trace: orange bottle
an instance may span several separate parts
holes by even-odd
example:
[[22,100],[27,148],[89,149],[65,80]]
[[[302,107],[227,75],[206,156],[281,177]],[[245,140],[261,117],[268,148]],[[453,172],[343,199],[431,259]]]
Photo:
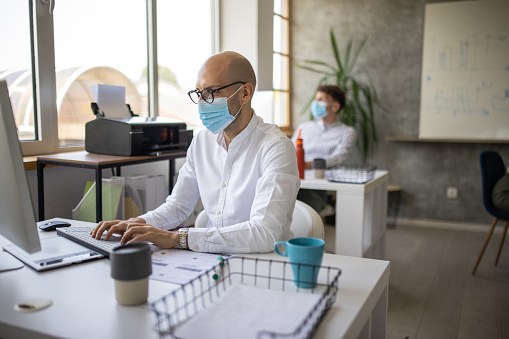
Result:
[[296,140],[296,150],[297,164],[299,173],[299,177],[300,179],[304,179],[305,171],[305,155],[303,147],[303,141],[301,138],[301,130],[299,130],[298,138]]

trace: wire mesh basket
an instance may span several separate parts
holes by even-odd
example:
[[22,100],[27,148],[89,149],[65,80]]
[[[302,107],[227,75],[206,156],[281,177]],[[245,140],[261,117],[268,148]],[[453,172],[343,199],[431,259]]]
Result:
[[336,169],[327,170],[325,176],[327,180],[336,182],[351,183],[365,183],[373,179],[375,174],[376,166],[357,166],[349,165],[347,166],[343,166]]
[[[155,316],[155,329],[160,338],[187,338],[182,333],[182,329],[190,326],[206,313],[215,312],[218,306],[225,301],[228,293],[232,293],[239,286],[263,293],[274,293],[294,300],[300,298],[312,298],[309,304],[301,310],[301,318],[295,318],[296,322],[288,328],[278,324],[275,328],[265,327],[266,323],[257,319],[249,319],[253,323],[258,323],[254,328],[243,328],[242,336],[233,333],[231,337],[254,338],[309,338],[313,336],[323,318],[335,301],[338,289],[338,280],[341,273],[341,269],[324,266],[316,266],[301,264],[292,264],[283,261],[240,257],[232,257],[225,261],[222,272],[222,278],[216,281],[212,277],[216,272],[214,267],[191,281],[159,299],[149,304],[149,308]],[[299,288],[293,278],[292,267],[297,265],[313,267],[319,269],[317,284],[312,288]],[[204,337],[213,338],[219,337],[225,338],[224,334],[208,332]],[[230,318],[226,319],[222,313],[222,321],[230,324],[235,321]],[[243,312],[253,304],[249,304],[238,309],[237,313]],[[204,320],[200,325],[207,324]]]

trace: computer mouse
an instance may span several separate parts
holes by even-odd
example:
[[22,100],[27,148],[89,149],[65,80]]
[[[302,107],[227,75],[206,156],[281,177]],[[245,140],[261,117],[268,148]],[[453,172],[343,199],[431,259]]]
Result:
[[39,226],[40,229],[44,231],[54,231],[56,228],[61,227],[67,227],[71,226],[71,224],[67,222],[63,221],[52,221],[47,223],[46,223]]

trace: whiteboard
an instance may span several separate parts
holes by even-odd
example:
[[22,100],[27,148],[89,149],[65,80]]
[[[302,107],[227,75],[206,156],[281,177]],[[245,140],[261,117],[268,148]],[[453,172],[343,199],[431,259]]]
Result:
[[509,140],[509,0],[491,0],[432,4],[426,5],[424,30],[419,138],[476,139],[492,139]]

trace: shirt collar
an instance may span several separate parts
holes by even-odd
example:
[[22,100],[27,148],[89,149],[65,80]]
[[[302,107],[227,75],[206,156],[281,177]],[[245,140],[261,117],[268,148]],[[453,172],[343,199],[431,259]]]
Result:
[[340,120],[336,116],[336,121],[325,125],[322,119],[317,120],[317,126],[323,131],[327,128],[331,126],[340,125],[342,124]]
[[[258,124],[258,118],[256,114],[254,109],[252,109],[252,113],[253,113],[252,117],[248,125],[234,138],[230,144],[230,148],[232,147],[231,146],[239,142],[240,142],[249,136]],[[224,136],[224,132],[220,132],[222,133],[219,133],[216,139],[217,144],[226,150],[226,145]]]

